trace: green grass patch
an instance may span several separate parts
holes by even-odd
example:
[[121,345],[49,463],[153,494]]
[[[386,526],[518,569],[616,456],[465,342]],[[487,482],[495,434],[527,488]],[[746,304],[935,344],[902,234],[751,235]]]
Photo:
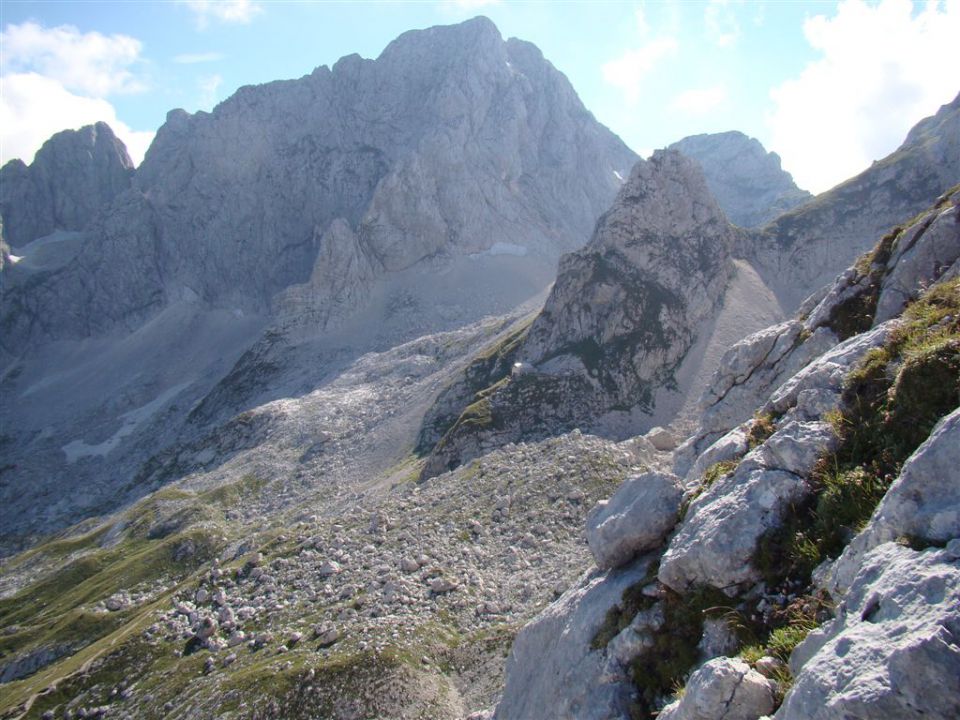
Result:
[[704,489],[711,487],[716,481],[733,473],[739,465],[739,461],[732,460],[728,461],[723,461],[715,463],[708,468],[704,473],[701,485]]
[[905,309],[902,326],[892,331],[886,344],[867,353],[846,379],[842,404],[845,409],[829,418],[840,439],[837,451],[819,462],[810,481],[814,490],[810,499],[790,512],[784,525],[767,533],[758,544],[755,563],[770,584],[776,584],[788,577],[808,582],[811,570],[825,558],[835,558],[856,532],[863,527],[908,458],[928,436],[938,420],[960,404],[960,279],[936,285]]

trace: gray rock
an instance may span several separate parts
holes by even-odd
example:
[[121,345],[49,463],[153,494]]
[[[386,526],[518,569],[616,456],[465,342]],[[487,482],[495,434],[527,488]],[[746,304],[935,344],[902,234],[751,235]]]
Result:
[[719,589],[734,590],[736,585],[757,580],[760,576],[750,563],[758,539],[766,530],[779,524],[784,510],[807,492],[805,481],[792,473],[764,468],[755,463],[745,464],[752,457],[752,452],[734,473],[719,479],[691,503],[685,518],[672,538],[662,559],[658,578],[665,584],[681,594],[693,585],[707,584]]
[[891,257],[887,264],[888,271],[882,282],[875,315],[875,322],[880,323],[898,315],[903,309],[907,302],[913,299],[925,288],[935,283],[960,257],[960,194],[955,194],[953,200],[925,223],[917,223],[903,232],[895,243]]
[[[491,423],[460,423],[445,437],[427,463],[421,478],[428,478],[477,456],[486,448],[524,439],[535,439],[576,427],[588,428],[616,409],[649,415],[653,410],[652,389],[668,382],[694,342],[699,328],[716,314],[733,271],[730,252],[737,233],[710,195],[697,164],[675,151],[658,151],[648,162],[638,161],[609,211],[602,216],[587,247],[562,258],[557,279],[541,313],[534,320],[517,352],[517,360],[534,365],[537,372],[514,378],[486,396]],[[490,386],[501,378],[490,377]]]
[[817,358],[791,377],[772,394],[763,409],[768,412],[783,414],[796,405],[800,393],[807,390],[827,391],[837,393],[842,389],[845,377],[858,361],[870,350],[885,344],[891,330],[899,324],[899,320],[892,320],[878,326],[871,331],[853,336]]
[[88,227],[99,213],[105,210],[116,197],[131,186],[133,164],[124,145],[106,123],[99,122],[76,130],[66,130],[55,135],[45,142],[29,167],[19,160],[12,160],[0,169],[0,212],[3,222],[3,237],[12,248],[20,248],[34,240],[49,235],[57,230],[79,231]]
[[702,167],[709,188],[726,215],[732,222],[743,227],[755,227],[763,225],[781,214],[812,199],[813,195],[796,187],[790,174],[782,169],[780,157],[775,152],[767,152],[757,140],[735,131],[720,133],[689,136],[669,146],[695,160]]
[[832,427],[828,423],[789,421],[777,430],[762,444],[746,455],[733,473],[719,479],[691,502],[685,518],[662,557],[659,579],[679,593],[695,584],[708,584],[721,589],[758,579],[758,574],[750,564],[758,540],[767,530],[780,524],[784,510],[809,492],[805,479],[819,458],[835,446],[836,440]]
[[709,385],[699,400],[702,411],[696,432],[680,449],[674,458],[674,472],[687,476],[699,456],[719,438],[750,418],[767,400],[771,392],[837,343],[837,336],[827,328],[820,327],[804,339],[802,322],[794,319],[748,336],[738,343],[724,355]]
[[679,478],[671,474],[650,472],[628,478],[611,498],[598,504],[587,517],[586,535],[588,544],[599,568],[606,569],[624,564],[636,555],[659,546],[676,521],[683,490]]
[[835,448],[837,443],[835,431],[829,423],[818,421],[810,422],[788,421],[750,455],[750,461],[767,468],[784,470],[798,476],[808,477],[818,459]]
[[457,584],[449,579],[442,577],[438,577],[436,578],[431,578],[428,583],[431,592],[435,594],[441,594],[450,592],[457,589]]
[[941,420],[928,438],[904,464],[899,476],[890,487],[865,527],[845,549],[828,573],[826,587],[834,596],[843,597],[859,571],[864,558],[869,551],[883,543],[905,538],[921,542],[944,543],[960,536],[960,486],[957,482],[957,473],[960,466],[960,408]]
[[754,670],[745,662],[736,658],[721,657],[709,661],[692,674],[687,682],[683,697],[663,709],[657,717],[661,720],[755,720],[773,711],[774,705],[773,689],[770,681]]
[[851,717],[868,717],[872,720],[900,720],[916,718],[952,718],[960,716],[960,649],[956,640],[960,635],[960,570],[955,559],[945,550],[914,551],[892,542],[877,547],[868,553],[835,619],[808,638],[795,650],[791,663],[796,681],[776,716],[777,720],[844,720]]
[[645,577],[651,559],[646,558],[624,568],[603,573],[594,571],[582,577],[580,581],[520,631],[514,643],[507,661],[506,686],[494,717],[503,720],[553,720],[557,718],[577,718],[581,720],[613,720],[627,715],[632,689],[625,671],[610,677],[604,651],[591,649],[591,643],[610,608],[620,603],[623,591]]
[[[698,456],[686,476],[685,485],[689,487],[699,483],[706,471],[716,463],[738,460],[744,456],[749,450],[748,435],[752,421],[746,422],[727,433],[717,440]],[[681,463],[675,460],[675,468]]]
[[656,450],[663,451],[670,451],[676,448],[677,444],[677,440],[674,434],[664,428],[657,426],[648,431],[644,437],[649,440]]

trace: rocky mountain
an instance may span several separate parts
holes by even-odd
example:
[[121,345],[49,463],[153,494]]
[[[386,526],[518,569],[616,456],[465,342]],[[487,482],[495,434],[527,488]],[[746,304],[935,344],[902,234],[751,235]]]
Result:
[[764,225],[783,213],[809,201],[813,196],[795,185],[791,175],[782,169],[780,157],[775,153],[766,151],[759,141],[736,131],[689,136],[668,146],[693,159],[701,166],[710,191],[730,221],[742,227],[752,228]]
[[[5,272],[0,331],[4,396],[19,399],[1,408],[9,468],[2,478],[0,519],[8,537],[50,529],[148,488],[152,457],[195,445],[237,414],[278,398],[301,395],[324,383],[331,366],[427,334],[463,326],[534,300],[553,279],[558,255],[583,244],[601,211],[605,210],[637,157],[585,110],[568,82],[529,42],[502,39],[492,22],[480,17],[459,25],[405,33],[371,61],[352,55],[299,79],[243,88],[210,113],[171,112],[127,189],[77,232],[60,231],[34,241]],[[25,509],[49,492],[59,499],[42,519]],[[33,201],[17,195],[3,212],[16,220]],[[56,142],[37,159],[59,157]],[[62,181],[71,186],[78,177],[64,170]]]
[[869,250],[871,241],[896,224],[924,210],[932,199],[955,184],[960,176],[960,100],[959,96],[934,115],[918,123],[896,151],[853,178],[820,195],[816,199],[781,216],[760,230],[740,251],[758,270],[769,286],[774,289],[785,309],[794,309],[810,294],[829,283],[840,269],[849,266],[858,255]]
[[[557,285],[531,328],[471,364],[463,380],[444,392],[424,421],[417,450],[429,454],[423,477],[447,470],[502,443],[542,437],[576,427],[611,437],[628,437],[668,423],[683,436],[699,425],[703,443],[730,429],[723,410],[696,406],[724,352],[744,337],[784,319],[868,247],[869,238],[910,217],[960,179],[960,98],[916,126],[898,151],[850,181],[785,214],[758,231],[730,227],[692,160],[679,175],[680,162],[664,163],[669,153],[655,155],[649,168],[639,162],[611,211],[602,217],[588,246],[562,260]],[[756,341],[754,352],[786,354],[802,330],[790,323],[782,334],[772,328]],[[726,248],[722,264],[705,255],[699,239]],[[649,173],[660,184],[658,192],[646,185],[634,194],[630,185]],[[823,352],[823,345],[809,344],[805,352]],[[743,389],[731,381],[734,396]]]
[[630,478],[588,515],[585,533],[596,565],[518,635],[510,655],[505,692],[492,718],[591,718],[658,717],[678,720],[773,717],[777,719],[952,717],[960,710],[958,633],[960,629],[960,531],[955,463],[960,456],[960,186],[920,216],[894,229],[837,281],[817,306],[791,320],[804,330],[779,352],[772,338],[786,336],[782,326],[750,337],[732,348],[707,397],[722,397],[736,383],[756,400],[751,415],[696,455],[692,464],[680,453],[672,473],[650,472]]
[[[431,718],[666,718],[953,717],[958,709],[957,439],[960,365],[960,190],[933,190],[953,176],[951,108],[920,124],[880,174],[860,176],[862,196],[838,189],[756,231],[729,224],[696,163],[672,149],[640,162],[586,112],[565,80],[527,43],[502,39],[488,20],[404,34],[375,61],[351,57],[303,78],[243,90],[208,114],[173,111],[131,184],[78,229],[61,228],[4,254],[0,386],[0,718]],[[889,214],[912,206],[894,188],[923,179],[927,201],[873,237],[849,239],[873,248],[797,308],[786,303],[847,250],[822,251],[827,206],[852,238],[886,198]],[[798,273],[774,276],[779,223],[795,232]]]
[[450,393],[458,399],[475,394],[476,399],[441,438],[423,471],[426,478],[481,454],[482,446],[540,436],[577,427],[589,428],[609,411],[630,412],[635,407],[650,413],[656,388],[669,383],[703,322],[714,315],[734,270],[730,257],[736,233],[710,195],[701,172],[692,161],[672,150],[637,163],[610,210],[602,216],[588,246],[563,258],[555,284],[543,308],[509,354],[513,367],[501,361]]
[[47,236],[58,230],[77,231],[85,229],[102,210],[131,185],[133,166],[125,147],[106,123],[99,123],[76,130],[66,130],[53,136],[42,146],[29,166],[19,160],[12,160],[0,169],[0,215],[3,219],[3,238],[10,247],[19,248],[36,239]]

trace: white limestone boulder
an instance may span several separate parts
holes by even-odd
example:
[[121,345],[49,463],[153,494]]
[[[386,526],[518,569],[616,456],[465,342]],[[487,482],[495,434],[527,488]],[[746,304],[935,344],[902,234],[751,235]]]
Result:
[[587,543],[600,569],[607,569],[621,565],[642,552],[658,547],[676,522],[683,492],[681,480],[670,473],[648,472],[628,478],[609,500],[598,503],[588,516],[586,526]]
[[658,716],[659,720],[756,720],[774,709],[774,699],[772,683],[742,660],[736,658],[720,657],[709,661],[699,668],[688,680],[683,697],[664,708]]
[[886,543],[870,551],[835,619],[800,643],[790,659],[796,680],[776,716],[776,720],[845,720],[849,718],[869,718],[873,720],[903,720],[960,717],[960,546],[956,540],[947,549],[918,552],[894,543]]

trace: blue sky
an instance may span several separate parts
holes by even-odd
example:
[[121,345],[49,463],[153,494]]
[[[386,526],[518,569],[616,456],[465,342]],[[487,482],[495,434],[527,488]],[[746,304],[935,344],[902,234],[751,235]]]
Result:
[[504,37],[519,37],[537,44],[551,62],[568,76],[587,108],[641,155],[690,134],[739,129],[779,153],[800,185],[815,192],[825,190],[895,149],[911,125],[960,92],[956,45],[960,32],[960,0],[912,3],[908,0],[791,2],[721,0],[642,2],[522,2],[475,0],[452,2],[293,2],[261,0],[130,2],[2,0],[2,97],[0,101],[0,150],[3,162],[18,156],[28,161],[44,139],[57,130],[104,119],[118,131],[138,161],[169,109],[208,110],[242,85],[298,77],[351,53],[375,58],[392,39],[406,30],[457,22],[481,13],[493,19]]

